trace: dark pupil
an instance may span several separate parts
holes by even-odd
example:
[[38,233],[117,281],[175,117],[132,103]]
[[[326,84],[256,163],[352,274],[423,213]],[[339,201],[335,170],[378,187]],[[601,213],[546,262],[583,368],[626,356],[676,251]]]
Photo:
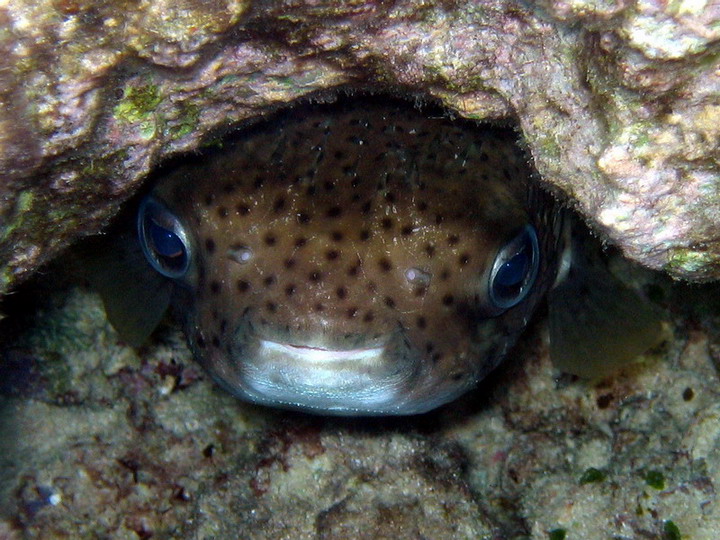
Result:
[[149,230],[150,236],[152,243],[154,249],[159,256],[167,258],[175,258],[184,254],[184,245],[181,239],[173,232],[159,225],[155,222],[151,220]]
[[528,271],[530,261],[525,249],[523,249],[500,267],[496,275],[495,284],[504,287],[512,287],[521,285]]

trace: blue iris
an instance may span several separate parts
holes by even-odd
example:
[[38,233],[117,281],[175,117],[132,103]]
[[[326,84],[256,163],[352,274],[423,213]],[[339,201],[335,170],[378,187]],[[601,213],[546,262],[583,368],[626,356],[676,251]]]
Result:
[[529,293],[537,275],[539,264],[539,249],[537,235],[534,227],[528,225],[499,251],[492,269],[489,284],[489,297],[496,308],[507,309],[521,302]]
[[152,267],[166,277],[177,279],[183,278],[187,274],[190,264],[190,246],[182,224],[178,217],[167,208],[164,203],[150,195],[141,203],[138,215],[138,235],[143,252]]
[[152,244],[157,254],[163,257],[171,258],[183,256],[185,251],[184,244],[177,234],[159,225],[152,220],[149,225],[149,233]]
[[507,287],[514,287],[521,284],[528,272],[529,260],[528,253],[524,250],[514,256],[507,262],[502,265],[497,272],[493,284],[494,286]]

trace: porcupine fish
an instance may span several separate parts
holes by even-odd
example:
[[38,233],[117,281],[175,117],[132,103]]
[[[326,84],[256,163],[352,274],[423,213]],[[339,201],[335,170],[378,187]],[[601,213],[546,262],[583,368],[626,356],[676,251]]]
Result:
[[[136,229],[148,266],[114,274],[110,281],[124,293],[104,296],[111,321],[130,342],[142,342],[171,301],[179,313],[193,354],[218,383],[235,395],[255,403],[339,415],[413,414],[428,411],[470,390],[505,357],[540,302],[552,288],[562,312],[552,320],[563,325],[588,293],[568,268],[568,227],[553,198],[534,186],[527,161],[507,132],[424,115],[415,109],[363,104],[294,110],[252,129],[219,151],[191,159],[163,177],[140,205]],[[553,341],[558,356],[570,357],[577,345],[590,357],[600,337],[583,327]],[[648,313],[629,313],[637,322],[640,346],[622,347],[635,356],[650,344],[657,325]],[[592,316],[588,324],[615,326],[616,320]],[[144,307],[129,318],[126,311],[140,296]],[[600,286],[599,293],[609,297],[608,286]]]

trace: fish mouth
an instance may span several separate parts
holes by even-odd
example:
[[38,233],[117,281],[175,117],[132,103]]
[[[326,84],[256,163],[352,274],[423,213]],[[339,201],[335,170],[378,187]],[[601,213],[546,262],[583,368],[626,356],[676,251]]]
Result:
[[348,415],[402,414],[406,407],[408,395],[424,371],[422,359],[402,348],[403,337],[396,332],[378,340],[354,344],[350,347],[336,346],[332,343],[290,339],[276,340],[252,332],[236,336],[236,340],[223,352],[218,350],[205,357],[205,364],[218,382],[236,396],[260,404],[325,414]]
[[388,411],[403,395],[414,370],[402,365],[392,365],[387,342],[376,346],[347,349],[338,349],[306,344],[302,345],[259,339],[257,352],[243,367],[243,378],[245,394],[256,402],[306,410],[340,414],[370,414]]

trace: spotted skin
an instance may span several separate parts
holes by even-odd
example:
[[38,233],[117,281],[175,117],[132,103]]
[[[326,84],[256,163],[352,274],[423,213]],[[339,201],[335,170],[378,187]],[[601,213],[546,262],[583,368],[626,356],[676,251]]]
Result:
[[[525,326],[538,301],[555,278],[559,235],[551,204],[529,185],[530,172],[508,133],[427,116],[406,107],[372,105],[297,110],[253,129],[221,151],[178,167],[161,180],[153,195],[179,217],[188,233],[192,260],[188,275],[178,281],[174,300],[184,317],[186,333],[195,355],[224,387],[239,396],[259,403],[333,414],[409,414],[427,411],[467,391],[497,365]],[[537,228],[541,246],[541,269],[532,293],[518,305],[503,312],[493,307],[488,298],[488,274],[499,249],[528,222]]]

